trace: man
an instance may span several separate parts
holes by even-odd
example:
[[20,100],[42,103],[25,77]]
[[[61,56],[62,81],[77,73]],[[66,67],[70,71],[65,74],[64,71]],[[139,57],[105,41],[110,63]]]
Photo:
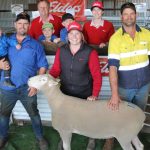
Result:
[[60,31],[62,29],[62,25],[61,18],[57,16],[53,15],[49,13],[50,5],[48,1],[49,0],[39,0],[37,4],[37,6],[40,16],[34,19],[33,20],[31,23],[31,25],[29,29],[29,35],[30,35],[34,38],[38,40],[39,36],[42,35],[42,25],[47,22],[48,22],[52,23],[54,27],[54,32],[55,30],[54,34],[59,37]]
[[[102,16],[104,12],[104,8],[103,3],[99,1],[94,1],[91,8],[92,14],[93,16],[91,21],[86,22],[83,27],[83,32],[85,39],[87,42],[89,44],[95,47],[101,55],[102,48],[107,47],[109,40],[112,35],[115,31],[112,23],[106,20],[104,20],[103,21]],[[101,47],[101,51],[100,49]]]
[[[39,145],[40,146],[40,150],[47,150],[48,148],[47,142],[44,140],[43,135],[42,126],[40,117],[39,112],[37,108],[37,89],[30,87],[28,87],[27,82],[29,78],[36,75],[38,70],[38,74],[43,74],[47,71],[48,65],[43,48],[39,43],[28,35],[27,34],[30,22],[30,17],[26,12],[25,14],[24,12],[17,15],[15,23],[16,33],[11,36],[12,39],[16,39],[21,45],[21,49],[16,49],[16,47],[10,47],[8,50],[8,56],[10,61],[11,67],[11,80],[15,86],[16,87],[10,87],[4,86],[0,83],[0,148],[2,148],[5,144],[8,138],[8,134],[9,124],[10,115],[17,101],[19,99],[25,108],[31,119],[33,129]],[[8,70],[10,67],[6,61],[2,60],[0,62],[0,68],[6,70]],[[1,83],[2,83],[4,79],[3,72],[1,72]]]
[[136,9],[134,4],[129,2],[122,4],[120,12],[121,12],[122,27],[111,37],[109,44],[108,59],[109,57],[109,71],[110,83],[112,91],[112,95],[110,100],[108,103],[108,107],[113,110],[115,111],[115,110],[119,109],[119,104],[121,100],[121,99],[126,101],[131,102],[137,105],[143,110],[144,110],[147,103],[147,100],[149,91],[150,75],[149,62],[148,55],[150,55],[150,32],[147,30],[138,26],[136,23]]

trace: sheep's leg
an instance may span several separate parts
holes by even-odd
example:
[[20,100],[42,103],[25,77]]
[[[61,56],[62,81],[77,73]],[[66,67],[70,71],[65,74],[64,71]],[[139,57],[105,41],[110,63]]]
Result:
[[134,149],[131,143],[126,144],[124,145],[125,144],[120,144],[123,149],[124,150],[134,150]]
[[136,149],[137,150],[144,150],[144,146],[140,141],[138,137],[136,136],[132,141],[132,143]]
[[71,141],[72,133],[66,132],[59,132],[63,142],[63,149],[66,150],[71,150],[71,146],[69,145],[71,145]]
[[124,140],[122,140],[116,139],[118,140],[120,144],[123,149],[124,150],[134,150],[134,149],[130,141],[128,143],[124,143]]

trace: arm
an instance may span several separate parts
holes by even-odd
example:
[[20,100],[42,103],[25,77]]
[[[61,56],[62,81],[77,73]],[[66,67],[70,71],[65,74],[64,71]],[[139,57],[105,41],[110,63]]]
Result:
[[[108,34],[108,38],[109,40],[114,33],[115,33],[115,29],[112,23],[111,22],[110,27]],[[109,41],[108,40],[108,42],[109,42]]]
[[99,60],[97,52],[94,50],[93,50],[90,55],[89,60],[89,68],[92,76],[93,82],[93,87],[92,96],[88,97],[89,100],[96,100],[96,99],[98,96],[101,89],[102,83],[102,77],[101,73]]
[[[45,55],[44,50],[41,44],[37,45],[39,44],[36,45],[37,51],[37,66],[39,69],[38,68],[38,73],[39,75],[47,73],[46,72],[48,67],[48,63]],[[30,96],[30,97],[35,95],[36,93],[37,95],[37,89],[32,87],[29,87],[28,90],[29,91],[28,96]]]
[[120,65],[121,61],[120,63],[120,49],[121,51],[120,45],[121,39],[117,37],[115,35],[111,37],[109,43],[108,53],[108,57],[109,73],[109,77],[110,83],[112,94],[112,95],[108,103],[108,107],[112,110],[118,110],[119,108],[120,99],[119,95],[118,86],[118,72]]
[[87,23],[86,22],[83,26],[83,32],[84,38],[87,43],[88,40],[88,36],[86,26]]
[[54,63],[52,67],[49,71],[49,74],[56,78],[60,75],[61,71],[60,62],[60,49],[59,47],[56,53]]
[[108,26],[107,37],[107,42],[105,43],[100,43],[99,47],[102,48],[106,46],[108,46],[109,39],[111,38],[111,37],[115,32],[114,26],[113,25],[110,21],[108,25],[110,26]]
[[121,101],[119,96],[118,89],[118,82],[117,67],[115,66],[110,66],[109,71],[109,77],[110,83],[112,94],[111,98],[108,103],[108,107],[113,110],[115,110],[119,109],[119,102]]
[[60,40],[65,43],[67,42],[67,39],[68,33],[66,28],[62,28],[64,29],[61,29],[60,34]]

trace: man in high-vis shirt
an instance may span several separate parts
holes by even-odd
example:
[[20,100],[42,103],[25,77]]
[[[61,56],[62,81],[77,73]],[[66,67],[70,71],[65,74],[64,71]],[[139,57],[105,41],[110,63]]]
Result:
[[150,32],[146,29],[139,27],[136,23],[136,17],[137,15],[135,6],[133,3],[127,2],[121,6],[121,11],[120,9],[121,14],[122,26],[111,38],[109,44],[109,50],[108,54],[109,64],[109,73],[110,83],[112,91],[112,95],[110,100],[108,103],[108,107],[113,110],[115,110],[119,109],[119,104],[121,100],[125,100],[126,101],[131,102],[137,105],[143,110],[144,110],[147,103],[148,96],[150,84],[150,72],[149,59],[148,55],[150,55]]

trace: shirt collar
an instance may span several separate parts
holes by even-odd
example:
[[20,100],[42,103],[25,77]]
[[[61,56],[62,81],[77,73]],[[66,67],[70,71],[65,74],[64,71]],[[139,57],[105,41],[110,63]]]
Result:
[[93,27],[99,28],[99,27],[104,25],[104,20],[102,18],[100,21],[99,19],[99,24],[97,25],[95,25],[93,19],[91,22],[90,26],[95,26]]
[[[138,32],[142,32],[141,28],[136,24],[136,31]],[[123,26],[122,27],[122,34],[123,36],[126,32]]]
[[[50,14],[49,13],[48,20],[46,21],[54,20],[54,17]],[[43,21],[42,20],[42,18],[40,16],[39,22]]]

